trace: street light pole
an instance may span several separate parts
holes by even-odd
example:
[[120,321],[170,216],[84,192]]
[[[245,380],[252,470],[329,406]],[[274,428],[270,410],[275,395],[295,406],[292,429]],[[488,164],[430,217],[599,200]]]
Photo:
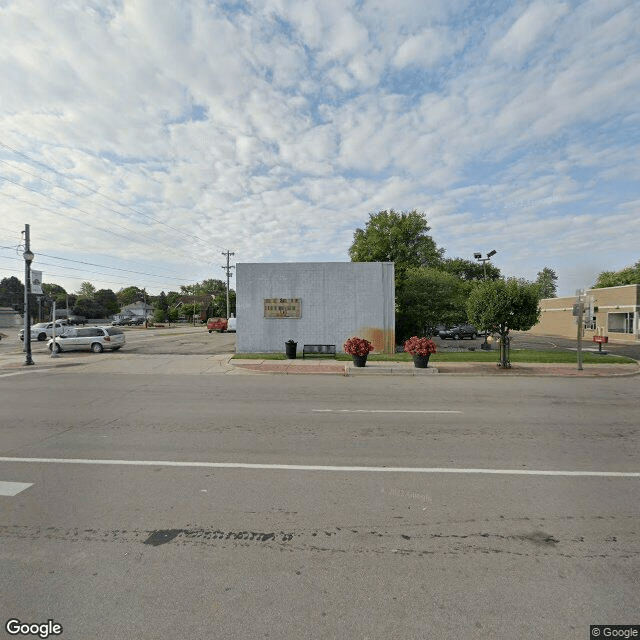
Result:
[[483,279],[486,280],[486,261],[490,261],[491,257],[497,253],[496,249],[491,251],[489,252],[485,258],[482,258],[482,254],[480,253],[474,253],[474,258],[479,261],[483,263],[484,277]]
[[30,250],[30,226],[26,223],[24,232],[25,236],[25,250],[23,254],[25,262],[24,308],[24,332],[23,337],[24,346],[23,348],[26,354],[24,366],[34,365],[31,350],[31,330],[30,315],[29,296],[31,291],[30,274],[30,270],[31,264],[34,259],[34,255]]

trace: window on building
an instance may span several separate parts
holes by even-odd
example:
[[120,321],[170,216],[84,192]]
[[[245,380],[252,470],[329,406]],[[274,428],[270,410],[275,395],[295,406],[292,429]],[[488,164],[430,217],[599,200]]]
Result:
[[584,323],[584,329],[587,330],[596,330],[597,327],[596,322],[596,316],[585,316]]
[[608,313],[608,329],[610,333],[633,333],[634,317],[633,311],[628,313]]

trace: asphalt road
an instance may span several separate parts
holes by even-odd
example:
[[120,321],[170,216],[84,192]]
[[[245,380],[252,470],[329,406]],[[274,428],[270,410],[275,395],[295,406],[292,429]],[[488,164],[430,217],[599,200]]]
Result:
[[[50,618],[64,627],[62,638],[128,639],[183,638],[589,638],[589,624],[640,622],[640,547],[639,478],[610,474],[639,471],[640,425],[638,378],[599,379],[375,378],[303,376],[165,376],[78,374],[72,368],[1,378],[0,482],[31,485],[13,495],[0,496],[0,579],[3,617],[43,623]],[[600,472],[604,475],[578,475],[574,472]]]

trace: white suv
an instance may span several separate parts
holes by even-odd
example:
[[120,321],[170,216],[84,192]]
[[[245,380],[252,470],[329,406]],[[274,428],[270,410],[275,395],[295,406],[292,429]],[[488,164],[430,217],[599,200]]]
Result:
[[[47,337],[51,338],[53,334],[53,322],[49,322],[47,323],[39,323],[31,326],[31,340],[45,341]],[[60,320],[55,322],[55,328],[56,334],[61,333],[68,329],[68,324],[66,320]],[[18,335],[20,340],[24,340],[24,329],[21,329]]]
[[93,326],[95,327],[77,328],[71,328],[55,338],[55,348],[53,339],[49,340],[48,345],[49,350],[55,350],[56,353],[63,351],[80,350],[90,350],[96,353],[101,353],[104,349],[119,350],[125,343],[125,336],[123,331],[117,327]]

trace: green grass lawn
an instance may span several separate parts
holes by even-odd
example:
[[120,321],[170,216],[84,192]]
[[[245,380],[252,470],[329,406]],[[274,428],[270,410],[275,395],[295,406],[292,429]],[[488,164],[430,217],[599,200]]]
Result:
[[[577,355],[575,351],[560,351],[521,350],[511,349],[510,354],[510,360],[513,364],[517,362],[528,363],[577,363]],[[430,362],[499,362],[499,350],[485,351],[478,351],[450,352],[441,352],[431,355]],[[601,355],[590,352],[583,352],[582,357],[583,364],[633,364],[635,360],[621,356]],[[369,360],[374,361],[412,362],[412,356],[407,353],[397,353],[392,355],[382,354],[369,354]],[[250,354],[235,354],[233,358],[242,359],[286,360],[286,355],[282,353],[252,353]],[[320,359],[324,360],[351,361],[352,357],[347,354],[338,354],[334,356],[321,356]]]

